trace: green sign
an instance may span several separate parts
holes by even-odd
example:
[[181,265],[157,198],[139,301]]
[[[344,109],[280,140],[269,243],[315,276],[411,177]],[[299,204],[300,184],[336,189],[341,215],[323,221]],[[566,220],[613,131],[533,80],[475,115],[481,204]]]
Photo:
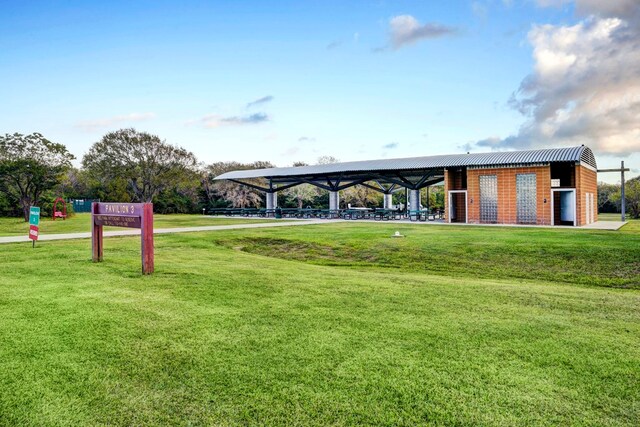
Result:
[[40,213],[40,208],[38,207],[30,207],[29,224],[32,225],[37,226],[39,225]]

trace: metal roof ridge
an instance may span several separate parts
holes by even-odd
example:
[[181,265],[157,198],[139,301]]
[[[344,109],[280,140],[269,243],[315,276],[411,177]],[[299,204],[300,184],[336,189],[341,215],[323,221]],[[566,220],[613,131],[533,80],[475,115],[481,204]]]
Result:
[[390,170],[427,169],[466,166],[491,165],[501,165],[517,163],[531,163],[569,161],[581,161],[589,158],[589,163],[593,162],[595,168],[595,159],[591,150],[587,146],[580,146],[536,149],[524,150],[494,151],[477,153],[441,154],[429,156],[404,157],[385,159],[359,160],[318,165],[296,166],[230,171],[220,175],[214,179],[234,179],[283,176],[292,176],[310,174],[320,174],[380,170]]

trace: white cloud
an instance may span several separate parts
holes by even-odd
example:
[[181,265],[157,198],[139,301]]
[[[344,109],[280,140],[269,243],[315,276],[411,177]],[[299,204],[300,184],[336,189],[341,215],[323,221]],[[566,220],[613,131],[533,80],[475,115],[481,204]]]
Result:
[[155,114],[151,112],[145,113],[132,113],[125,115],[121,115],[103,119],[90,120],[78,122],[75,126],[87,131],[91,131],[102,128],[110,127],[117,124],[123,123],[138,122],[148,120],[155,118]]
[[[549,146],[587,145],[601,154],[627,155],[640,150],[640,24],[640,4],[623,0],[619,2],[603,2],[592,0],[577,0],[576,7],[579,12],[593,14],[572,25],[536,25],[529,32],[528,39],[533,48],[534,71],[523,80],[520,87],[510,101],[511,105],[529,117],[517,134],[501,140],[493,138],[476,142],[477,146],[499,149],[508,148],[531,148]],[[621,16],[612,16],[623,11]],[[616,3],[615,7],[608,3]]]
[[267,103],[272,102],[274,98],[271,94],[266,96],[262,97],[246,104],[245,108],[249,108]]
[[[432,23],[420,24],[418,20],[410,15],[399,15],[390,19],[389,24],[389,43],[393,49],[398,49],[405,46],[413,44],[420,40],[437,38],[452,34],[456,32],[455,28],[446,26],[438,23]],[[378,48],[374,51],[380,51],[387,48]]]
[[536,0],[537,5],[541,7],[555,7],[559,8],[565,4],[569,3],[573,0]]
[[298,142],[316,142],[316,138],[315,137],[311,137],[303,136],[299,138],[298,137]]
[[186,122],[186,126],[195,125],[201,125],[206,128],[215,128],[228,125],[236,125],[236,126],[256,124],[266,122],[271,120],[270,116],[265,113],[261,112],[242,116],[222,116],[218,114],[208,114],[199,119],[190,120]]
[[638,13],[638,0],[537,0],[536,3],[541,7],[561,7],[567,4],[574,3],[577,13],[583,16],[596,15],[602,17],[623,17]]

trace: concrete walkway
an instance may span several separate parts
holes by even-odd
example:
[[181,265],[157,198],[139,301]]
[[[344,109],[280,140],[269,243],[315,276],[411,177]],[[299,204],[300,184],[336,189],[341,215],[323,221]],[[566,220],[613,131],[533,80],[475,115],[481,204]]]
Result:
[[[339,223],[369,223],[405,225],[410,224],[425,224],[457,226],[509,227],[534,228],[556,228],[579,229],[608,230],[615,232],[627,222],[617,221],[601,221],[580,227],[564,226],[552,226],[505,224],[481,224],[447,223],[441,220],[423,222],[404,220],[383,221],[365,220],[349,220],[335,219],[331,220],[321,219],[288,219],[283,221],[276,220],[264,223],[246,223],[226,225],[201,226],[155,229],[153,234],[179,233],[192,232],[262,228]],[[39,237],[39,241],[66,240],[75,239],[86,239],[91,238],[91,232],[81,232],[77,233],[57,234],[44,234]],[[139,235],[140,229],[123,229],[112,231],[104,231],[104,237]],[[8,243],[31,242],[26,234],[19,236],[10,236],[0,237],[0,244]]]
[[[247,224],[239,224],[208,226],[199,226],[172,228],[154,229],[155,234],[194,232],[224,230],[262,228],[321,224],[325,224],[331,222],[326,220],[297,220],[295,221],[275,222]],[[40,235],[38,241],[62,240],[91,238],[91,232],[80,232],[76,233],[56,234],[44,234]],[[123,230],[107,231],[103,232],[104,237],[140,235],[140,229],[121,229]],[[7,243],[31,242],[26,234],[22,236],[10,236],[0,237],[0,244]]]
[[619,229],[627,223],[626,221],[599,221],[586,225],[579,227],[579,228],[583,229],[606,230],[610,230],[614,231]]

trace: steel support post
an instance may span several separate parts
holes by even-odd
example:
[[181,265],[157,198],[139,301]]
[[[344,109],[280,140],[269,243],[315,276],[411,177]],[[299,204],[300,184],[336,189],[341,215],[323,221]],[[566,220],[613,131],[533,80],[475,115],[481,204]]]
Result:
[[338,210],[339,208],[339,192],[337,191],[330,191],[329,194],[329,209],[332,210]]
[[266,209],[275,209],[277,206],[277,193],[275,192],[266,192]]
[[409,209],[412,210],[419,210],[420,208],[420,190],[415,190],[411,189],[409,193]]
[[383,208],[386,209],[391,209],[392,207],[392,193],[386,194],[387,193],[383,194]]

